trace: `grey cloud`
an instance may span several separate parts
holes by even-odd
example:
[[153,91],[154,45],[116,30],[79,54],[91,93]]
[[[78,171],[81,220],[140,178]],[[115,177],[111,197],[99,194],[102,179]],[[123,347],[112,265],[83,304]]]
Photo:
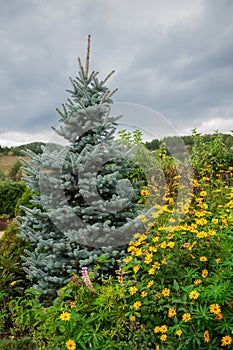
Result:
[[58,117],[54,110],[66,100],[67,95],[65,89],[71,87],[67,77],[77,75],[77,56],[85,57],[87,33],[92,34],[91,67],[100,71],[101,78],[114,68],[116,72],[109,83],[110,88],[118,87],[119,91],[114,100],[137,103],[157,110],[179,126],[186,127],[202,121],[213,113],[228,118],[232,116],[233,70],[233,31],[232,18],[233,2],[229,0],[200,0],[195,2],[186,0],[169,1],[165,0],[148,1],[146,6],[141,6],[141,1],[125,1],[120,2],[101,0],[94,3],[90,0],[71,0],[67,2],[60,0],[41,1],[31,0],[11,1],[2,1],[0,15],[0,36],[1,40],[0,55],[0,132],[10,130],[30,132],[40,132],[57,123]]

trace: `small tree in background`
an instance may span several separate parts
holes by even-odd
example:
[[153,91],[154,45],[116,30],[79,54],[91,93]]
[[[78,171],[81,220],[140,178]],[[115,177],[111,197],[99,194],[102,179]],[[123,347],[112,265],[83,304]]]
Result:
[[22,164],[19,160],[15,162],[11,169],[9,173],[9,176],[12,181],[20,181],[21,179],[22,174],[21,169]]
[[104,85],[113,72],[100,82],[95,71],[89,74],[90,37],[89,35],[85,70],[79,58],[79,75],[74,79],[70,79],[72,86],[72,90],[68,90],[72,98],[63,107],[63,112],[59,111],[61,126],[55,130],[60,136],[68,141],[69,145],[48,144],[44,146],[42,155],[30,151],[26,153],[30,158],[30,162],[24,161],[26,165],[24,179],[31,190],[40,193],[31,200],[38,206],[30,209],[23,207],[27,215],[20,217],[20,236],[31,245],[32,250],[26,250],[23,258],[25,270],[30,278],[34,281],[34,286],[48,296],[54,295],[55,291],[69,281],[72,272],[78,273],[83,265],[91,269],[101,268],[102,272],[113,273],[118,266],[118,260],[125,256],[127,243],[132,239],[132,235],[139,230],[143,230],[142,225],[136,218],[141,207],[138,203],[140,197],[141,183],[136,181],[132,183],[128,180],[129,174],[135,171],[135,164],[132,160],[133,156],[121,142],[114,141],[114,133],[116,129],[118,117],[110,117],[110,106],[113,93]]

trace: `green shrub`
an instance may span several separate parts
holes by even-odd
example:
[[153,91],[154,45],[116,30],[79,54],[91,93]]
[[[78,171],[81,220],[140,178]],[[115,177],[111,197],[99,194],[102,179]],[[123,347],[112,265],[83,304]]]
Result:
[[223,139],[223,135],[217,131],[212,135],[209,141],[205,141],[203,137],[193,128],[192,133],[194,144],[192,148],[191,156],[192,162],[194,169],[198,171],[198,173],[203,173],[203,170],[207,176],[215,176],[221,170],[227,170],[231,166],[233,166],[233,155],[232,151],[228,150],[224,143]]
[[18,181],[20,180],[22,171],[21,170],[22,163],[18,160],[14,163],[14,164],[10,170],[9,174],[9,178],[13,181]]
[[25,248],[29,248],[29,246],[22,242],[22,240],[17,237],[17,229],[16,225],[12,223],[9,228],[4,234],[0,241],[1,245],[0,246],[0,331],[2,335],[9,334],[12,324],[9,313],[8,306],[9,302],[16,297],[21,295],[25,289],[31,285],[29,280],[27,279],[21,264],[21,256]]
[[35,344],[33,344],[31,343],[31,339],[28,337],[22,337],[24,338],[16,339],[13,338],[9,339],[0,339],[0,350],[34,350],[36,349]]
[[0,211],[0,215],[4,214],[8,214],[11,217],[15,216],[14,215],[15,207],[18,200],[22,195],[25,190],[26,186],[24,182],[19,182],[1,181],[0,184],[0,204],[1,202]]
[[126,305],[125,296],[126,291],[116,280],[109,278],[93,284],[93,288],[88,287],[77,276],[73,276],[72,281],[58,292],[58,296],[54,301],[52,305],[46,308],[39,304],[38,300],[40,296],[38,292],[32,289],[25,292],[25,295],[10,302],[10,308],[15,328],[23,332],[28,331],[36,344],[38,349],[66,349],[66,343],[69,339],[74,341],[77,345],[77,349],[121,349],[118,344],[126,335],[128,331],[127,322],[129,323],[125,317],[125,309]]
[[22,195],[17,201],[15,208],[15,215],[17,216],[21,216],[25,215],[25,211],[20,207],[23,206],[31,209],[35,207],[40,207],[32,202],[33,198],[33,197],[37,194],[31,190],[32,189],[26,188]]

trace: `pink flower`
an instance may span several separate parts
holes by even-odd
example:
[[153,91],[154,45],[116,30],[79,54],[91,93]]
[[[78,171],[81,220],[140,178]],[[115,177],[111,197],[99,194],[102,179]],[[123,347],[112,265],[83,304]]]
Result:
[[90,279],[89,276],[88,272],[87,267],[82,267],[82,277],[84,282],[87,287],[89,287],[89,288],[94,290],[94,288]]

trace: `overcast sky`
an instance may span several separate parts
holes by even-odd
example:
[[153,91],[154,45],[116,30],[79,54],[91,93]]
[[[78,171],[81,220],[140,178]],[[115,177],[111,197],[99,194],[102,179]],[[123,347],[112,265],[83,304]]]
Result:
[[91,33],[91,69],[99,71],[101,79],[113,69],[116,71],[109,82],[109,87],[119,89],[114,98],[114,102],[125,102],[118,105],[117,112],[127,112],[132,105],[133,115],[122,118],[122,125],[133,124],[139,128],[144,128],[156,137],[163,136],[156,132],[161,116],[175,133],[190,134],[193,127],[204,133],[212,132],[217,129],[229,133],[233,126],[233,0],[98,0],[0,0],[0,119],[0,145],[13,145],[37,141],[47,141],[50,137],[51,126],[58,126],[59,116],[54,109],[64,103],[68,95],[65,90],[70,88],[69,76],[76,77],[78,68],[77,57],[85,60],[87,34]]

